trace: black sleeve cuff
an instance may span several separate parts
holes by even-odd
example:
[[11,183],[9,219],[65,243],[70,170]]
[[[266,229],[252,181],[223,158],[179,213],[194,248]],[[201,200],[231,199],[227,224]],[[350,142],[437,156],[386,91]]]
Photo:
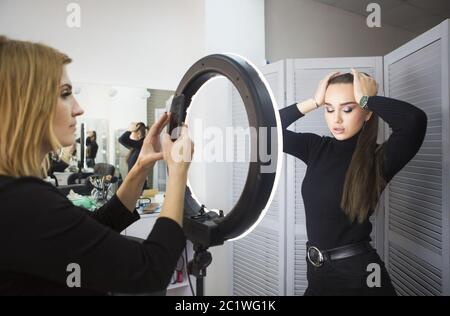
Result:
[[115,195],[110,199],[111,203],[113,203],[116,205],[113,209],[117,209],[117,216],[127,224],[128,222],[127,227],[135,222],[140,219],[140,215],[135,208],[132,213],[127,207],[123,204],[117,196],[117,194],[113,194]]
[[296,102],[293,104],[285,108],[284,110],[286,110],[287,114],[293,118],[293,119],[297,120],[304,116],[304,114],[300,112]]
[[104,225],[118,232],[122,231],[135,222],[140,219],[140,216],[136,210],[130,212],[115,194],[108,202],[94,213],[92,215],[93,218]]
[[279,111],[282,125],[282,128],[285,129],[287,128],[293,123],[304,116],[299,110],[297,106],[297,103],[296,103],[284,108]]
[[171,260],[176,263],[178,260],[180,255],[186,244],[186,238],[183,230],[180,225],[171,219],[164,217],[159,217],[156,222],[146,242],[152,242],[163,243],[167,248],[172,250],[168,254],[175,254]]

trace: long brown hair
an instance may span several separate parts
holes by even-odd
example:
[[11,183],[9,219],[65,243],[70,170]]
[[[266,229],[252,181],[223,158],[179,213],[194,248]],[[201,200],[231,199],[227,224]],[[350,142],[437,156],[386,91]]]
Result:
[[58,150],[61,146],[53,130],[53,124],[59,93],[59,89],[63,72],[63,66],[71,62],[67,56],[52,48],[42,44],[12,40],[0,35],[0,110],[2,121],[0,125],[0,174],[15,177],[30,176],[41,177],[45,176],[49,165],[47,158],[42,161],[42,151],[45,147],[53,151]]
[[[377,144],[378,127],[379,119],[377,115],[373,113],[370,119],[365,123],[361,132],[358,137],[357,144],[348,169],[346,173],[341,202],[340,206],[349,217],[352,222],[357,219],[360,224],[368,218],[370,211],[375,209],[382,193],[386,186],[386,182],[382,172],[382,166],[385,153],[385,146]],[[352,74],[348,73],[333,78],[329,81],[329,85],[334,84],[353,84],[354,78]]]

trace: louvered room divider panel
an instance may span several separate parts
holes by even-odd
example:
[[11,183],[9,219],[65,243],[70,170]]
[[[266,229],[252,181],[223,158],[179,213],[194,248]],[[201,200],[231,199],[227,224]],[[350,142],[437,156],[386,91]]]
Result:
[[389,269],[390,267],[392,281],[397,290],[398,294],[403,296],[412,295],[438,295],[441,293],[442,283],[442,271],[429,263],[408,251],[391,243],[389,247],[390,259]]
[[423,145],[418,153],[394,178],[389,185],[387,199],[387,230],[388,238],[387,265],[398,293],[402,295],[432,295],[449,294],[449,231],[448,174],[449,170],[448,133],[449,110],[448,85],[448,20],[440,25],[403,46],[385,57],[386,92],[388,96],[406,101],[424,110],[428,117],[428,129]]

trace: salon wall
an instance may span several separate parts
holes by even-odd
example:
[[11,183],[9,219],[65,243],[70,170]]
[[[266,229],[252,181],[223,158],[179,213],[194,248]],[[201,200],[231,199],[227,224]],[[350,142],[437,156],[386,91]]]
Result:
[[[69,69],[72,80],[79,82],[89,82],[124,86],[174,90],[185,71],[194,61],[201,57],[204,51],[204,0],[133,0],[125,3],[121,0],[38,0],[0,0],[0,33],[13,38],[45,42],[68,54],[74,61]],[[66,10],[69,3],[78,3],[81,9],[81,28],[69,28],[66,23],[69,14]]]
[[[204,40],[205,46],[205,55],[220,53],[232,53],[244,56],[255,64],[262,66],[265,62],[264,8],[264,0],[248,0],[244,1],[236,0],[205,0],[205,36]],[[204,126],[215,126],[225,131],[226,126],[231,126],[231,118],[229,94],[230,90],[224,79],[211,83],[208,87],[196,101],[195,106],[189,114],[193,117],[203,119]],[[202,164],[200,167],[193,163],[192,169],[197,177],[192,177],[195,188],[199,190],[199,195],[205,198],[204,202],[212,204],[214,208],[226,210],[230,208],[230,200],[224,192],[228,192],[231,185],[230,171],[224,171],[227,169],[214,170],[215,166]],[[224,188],[214,189],[207,184],[216,183],[219,178]]]
[[[221,52],[230,52],[244,56],[258,66],[264,65],[265,61],[264,0],[205,0],[205,54],[211,54]],[[207,118],[206,126],[216,126],[224,131],[227,126],[231,126],[230,91],[227,84],[218,80],[213,82],[203,96],[203,100],[199,100],[199,107],[202,114],[196,117]],[[202,176],[196,178],[203,180],[203,191],[205,198],[205,205],[229,211],[231,207],[232,168],[215,168],[215,165],[207,164],[200,172]],[[205,283],[205,295],[231,295],[232,261],[231,242],[226,242],[224,246],[212,248],[213,262],[208,269],[208,276]]]
[[383,56],[415,37],[416,35],[401,29],[382,24],[382,28],[368,28],[365,17],[330,6],[309,0],[265,0],[266,10],[266,58],[270,61],[276,61],[288,58],[310,58],[333,57],[366,56]]

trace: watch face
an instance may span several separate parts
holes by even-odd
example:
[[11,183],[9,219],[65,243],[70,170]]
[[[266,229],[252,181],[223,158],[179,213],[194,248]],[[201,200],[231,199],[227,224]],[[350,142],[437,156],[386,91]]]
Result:
[[363,96],[360,101],[360,105],[362,108],[366,108],[368,101],[368,96]]

